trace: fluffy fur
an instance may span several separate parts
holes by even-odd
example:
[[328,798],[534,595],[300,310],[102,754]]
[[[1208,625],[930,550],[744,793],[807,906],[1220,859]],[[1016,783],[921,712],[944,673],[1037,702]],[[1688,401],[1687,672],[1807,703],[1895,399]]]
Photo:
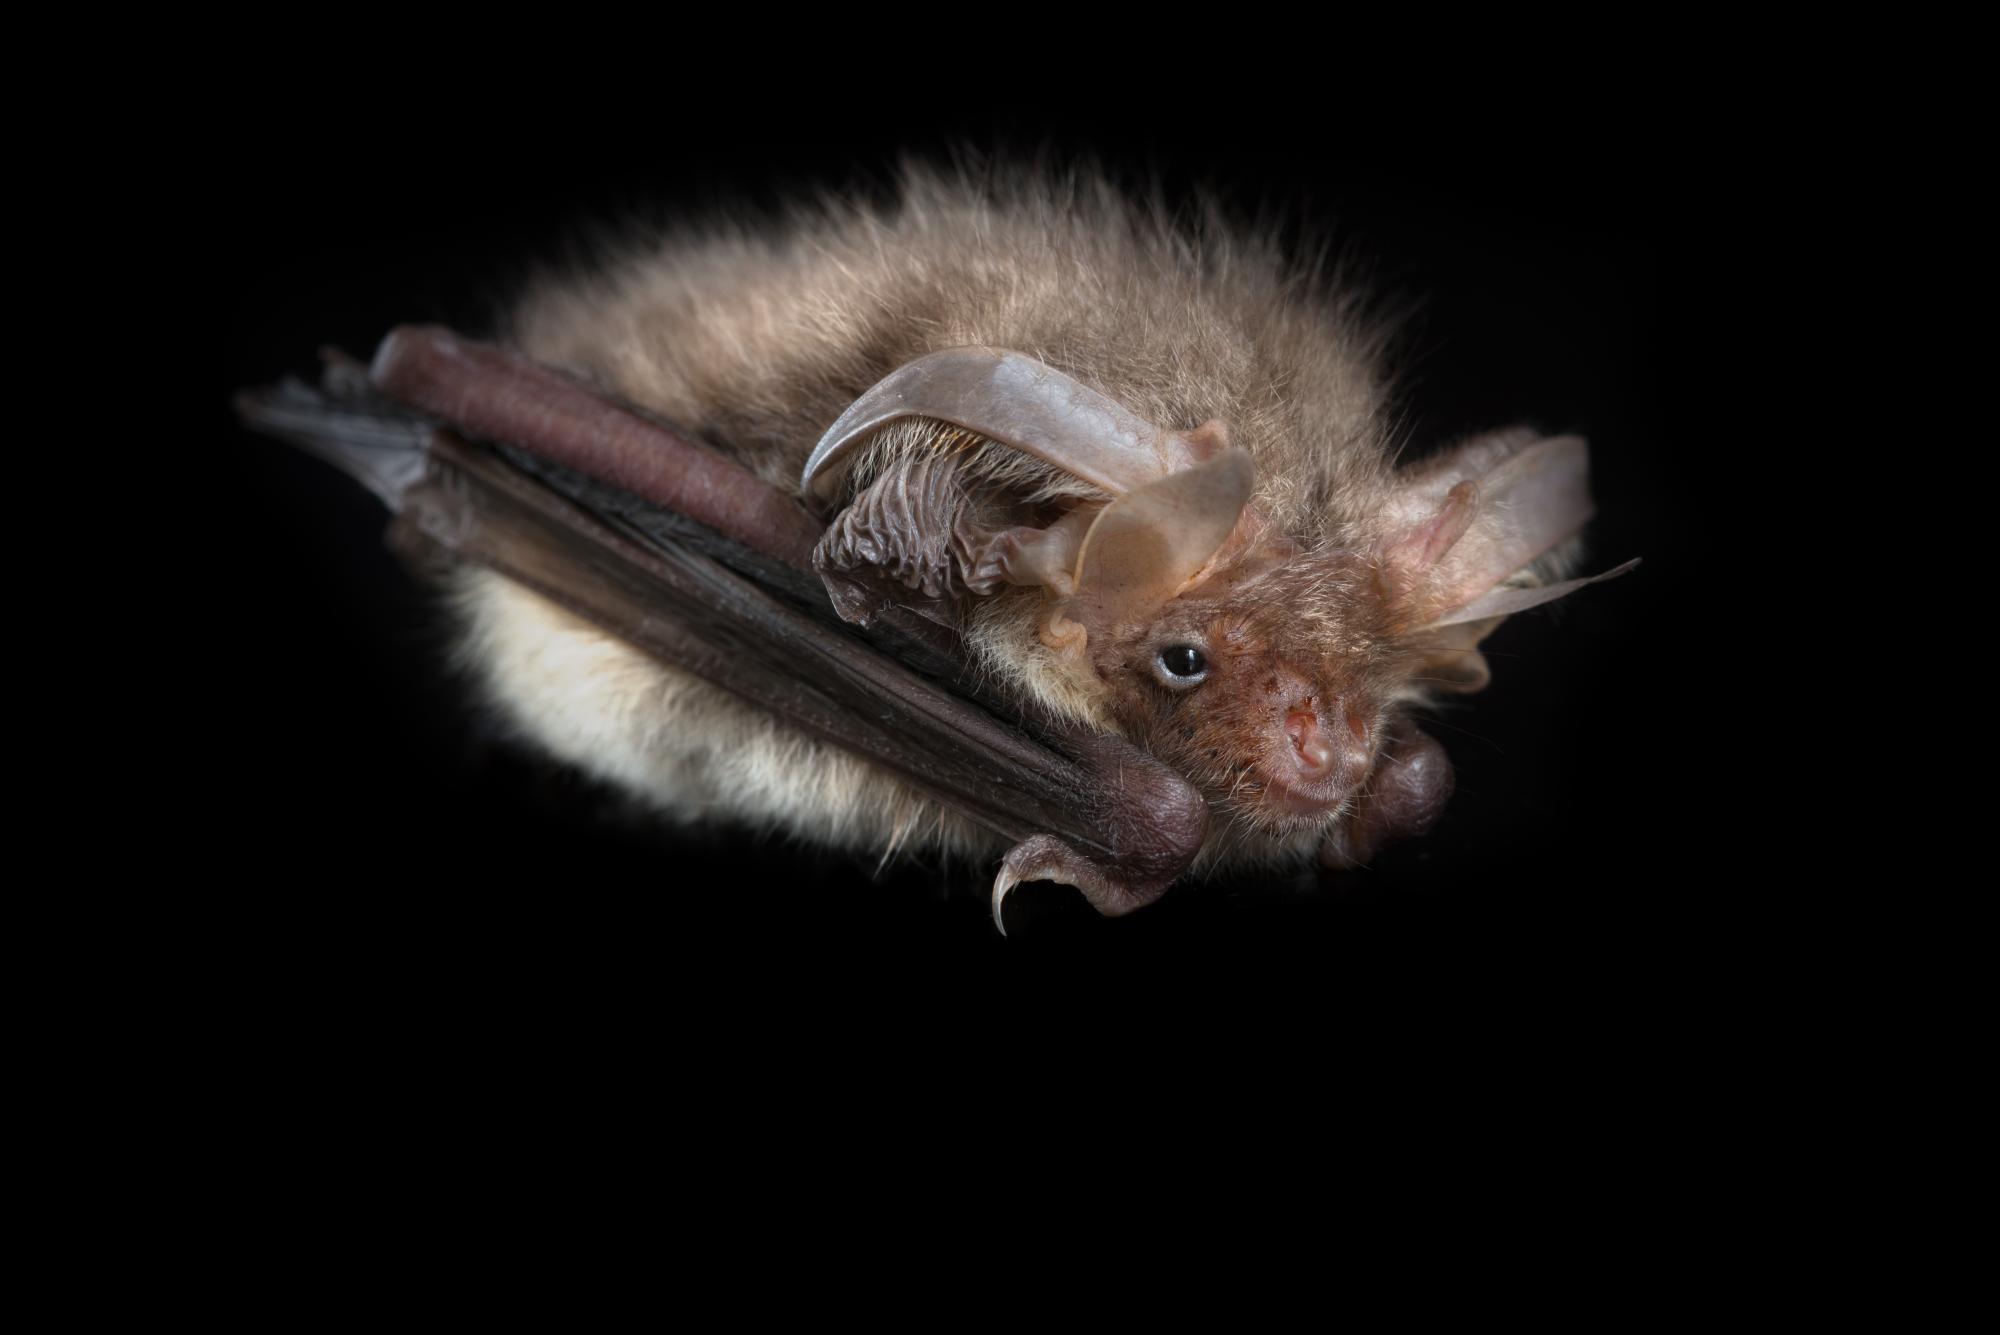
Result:
[[[1336,557],[1378,543],[1391,461],[1387,384],[1381,368],[1385,329],[1333,280],[1287,266],[1275,244],[1200,218],[1185,226],[1094,181],[1002,185],[917,174],[889,210],[827,206],[774,229],[685,232],[627,248],[596,273],[540,281],[513,312],[507,336],[530,356],[567,368],[729,451],[771,484],[794,491],[805,457],[823,430],[867,387],[920,354],[971,343],[1016,349],[1069,373],[1165,427],[1186,428],[1219,417],[1258,466],[1254,508],[1311,563],[1241,572],[1187,617],[1266,656],[1280,648],[1333,662],[1368,696],[1354,727],[1372,729],[1409,693],[1410,660],[1367,618],[1368,570]],[[706,684],[648,659],[496,575],[470,571],[460,585],[471,659],[510,718],[546,749],[686,819],[718,817],[779,827],[814,841],[884,853],[911,843],[979,856],[999,851],[992,839],[864,762],[799,735]],[[1240,724],[1228,715],[1193,725],[1175,702],[1097,686],[1037,637],[1041,593],[1016,589],[971,605],[965,629],[972,654],[1003,686],[1099,726],[1119,728],[1205,784],[1224,818],[1202,864],[1308,858],[1327,821],[1258,821],[1242,790],[1248,759],[1214,740]],[[1075,499],[1089,489],[1012,451],[994,451],[979,466],[1041,500]],[[1151,628],[1135,627],[1092,643],[1098,671],[1143,670]],[[920,432],[886,432],[852,474],[862,484],[900,450],[928,447]]]

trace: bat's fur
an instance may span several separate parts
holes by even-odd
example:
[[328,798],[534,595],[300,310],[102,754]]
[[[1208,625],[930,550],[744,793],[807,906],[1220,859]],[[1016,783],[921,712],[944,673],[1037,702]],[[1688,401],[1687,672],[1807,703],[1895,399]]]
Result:
[[[1039,640],[1040,591],[1013,589],[969,608],[968,645],[1000,682],[1062,713],[1123,731],[1200,782],[1224,816],[1203,861],[1286,861],[1308,856],[1329,818],[1291,822],[1259,816],[1248,768],[1249,715],[1292,685],[1266,669],[1277,659],[1326,668],[1354,692],[1356,730],[1379,729],[1387,710],[1412,695],[1413,659],[1382,624],[1369,566],[1350,557],[1380,541],[1391,472],[1391,418],[1382,358],[1387,330],[1335,281],[1288,266],[1275,244],[1202,218],[1186,226],[1091,179],[999,185],[917,174],[892,210],[828,206],[783,228],[694,232],[631,247],[597,273],[540,281],[514,311],[508,336],[530,356],[571,369],[734,454],[767,482],[795,492],[805,456],[826,427],[868,386],[919,355],[977,343],[1022,351],[1106,392],[1152,422],[1182,430],[1218,417],[1257,463],[1256,508],[1299,559],[1241,570],[1174,613],[1237,652],[1235,698],[1211,688],[1201,718],[1141,682],[1158,628],[1132,625],[1091,640],[1096,682]],[[545,748],[680,815],[765,823],[829,844],[884,852],[905,843],[971,854],[997,851],[993,839],[860,760],[807,739],[701,681],[652,661],[496,575],[474,571],[461,577],[471,656],[506,713]],[[978,464],[1011,488],[1050,499],[1089,497],[1089,488],[1020,454],[994,448]],[[921,423],[884,431],[856,465],[849,484],[865,483],[901,451],[933,446]]]

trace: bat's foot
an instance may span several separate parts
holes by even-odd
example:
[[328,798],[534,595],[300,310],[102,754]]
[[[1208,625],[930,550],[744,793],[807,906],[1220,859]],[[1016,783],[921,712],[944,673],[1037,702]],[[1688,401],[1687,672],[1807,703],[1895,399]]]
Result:
[[1389,746],[1354,813],[1325,836],[1317,852],[1321,867],[1334,873],[1362,869],[1383,846],[1427,832],[1443,813],[1454,787],[1453,771],[1442,746],[1405,719],[1394,724]]
[[1100,866],[1053,835],[1030,836],[1005,855],[993,886],[992,911],[996,927],[1006,936],[1003,909],[1005,898],[1018,884],[1030,881],[1048,881],[1076,888],[1101,915],[1116,917],[1152,903],[1165,893],[1170,881],[1136,881]]

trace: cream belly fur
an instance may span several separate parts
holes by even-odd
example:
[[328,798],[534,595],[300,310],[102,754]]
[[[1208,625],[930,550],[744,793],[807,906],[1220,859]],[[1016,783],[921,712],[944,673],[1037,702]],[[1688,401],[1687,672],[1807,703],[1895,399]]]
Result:
[[886,856],[906,846],[969,855],[996,853],[1004,843],[923,798],[892,775],[848,753],[805,736],[693,675],[658,662],[507,578],[472,569],[459,576],[456,598],[465,624],[468,659],[512,727],[544,750],[683,822],[718,819],[776,829],[815,843]]

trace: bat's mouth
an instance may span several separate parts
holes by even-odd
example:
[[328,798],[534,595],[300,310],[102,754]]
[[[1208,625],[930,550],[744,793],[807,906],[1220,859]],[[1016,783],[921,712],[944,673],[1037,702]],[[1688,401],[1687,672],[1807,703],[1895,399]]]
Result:
[[1307,820],[1332,814],[1342,806],[1350,791],[1350,786],[1337,777],[1313,782],[1302,782],[1268,778],[1260,804],[1274,816],[1287,821]]

